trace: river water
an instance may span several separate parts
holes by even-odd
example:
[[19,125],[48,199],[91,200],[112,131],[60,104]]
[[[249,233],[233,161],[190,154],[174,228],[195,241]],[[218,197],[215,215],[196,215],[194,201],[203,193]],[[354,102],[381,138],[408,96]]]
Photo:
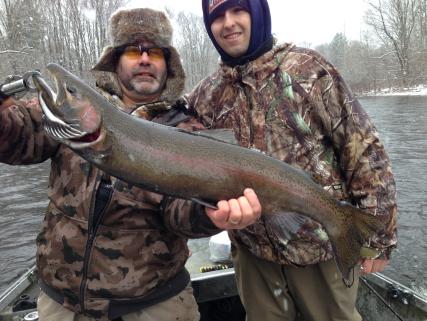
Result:
[[[379,131],[392,161],[397,184],[399,216],[399,245],[393,256],[391,263],[384,272],[388,276],[418,291],[427,297],[427,272],[423,269],[427,264],[427,233],[423,232],[427,225],[427,184],[426,180],[427,168],[427,96],[395,96],[391,97],[374,97],[361,99],[362,104],[368,112]],[[0,164],[0,293],[14,280],[35,262],[35,238],[40,228],[46,203],[46,192],[49,163],[19,167]]]
[[384,274],[420,292],[423,296],[427,297],[427,272],[425,268],[427,261],[427,210],[427,96],[393,96],[391,97],[379,97],[365,98],[360,100],[378,129],[391,159],[397,187],[398,205],[398,233],[399,241],[398,248],[394,251],[390,266],[386,268]]

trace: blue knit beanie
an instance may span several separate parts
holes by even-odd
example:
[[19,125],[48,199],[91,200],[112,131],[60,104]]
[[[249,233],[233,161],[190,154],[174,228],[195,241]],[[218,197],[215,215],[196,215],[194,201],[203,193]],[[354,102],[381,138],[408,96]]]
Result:
[[227,10],[234,7],[240,7],[244,9],[249,12],[250,10],[247,0],[212,0],[208,1],[208,17],[207,15],[209,25],[221,14],[225,12]]
[[[244,64],[257,58],[272,48],[273,43],[273,39],[271,31],[271,16],[267,0],[202,0],[202,5],[204,21],[206,29],[210,38],[225,64],[232,66]],[[248,50],[244,56],[236,58],[228,55],[217,43],[211,31],[211,24],[218,16],[227,10],[237,6],[239,6],[248,11],[251,16],[251,37]]]

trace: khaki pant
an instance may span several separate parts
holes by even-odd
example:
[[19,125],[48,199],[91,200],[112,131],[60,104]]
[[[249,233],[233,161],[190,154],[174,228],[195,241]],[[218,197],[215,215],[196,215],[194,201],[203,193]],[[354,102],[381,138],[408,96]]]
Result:
[[333,260],[305,267],[284,266],[259,259],[250,254],[247,250],[233,247],[232,253],[235,267],[237,283],[241,299],[247,314],[246,321],[296,321],[298,311],[305,321],[358,321],[362,319],[355,306],[357,294],[359,273],[355,271],[355,281],[352,287],[348,288],[343,284],[341,276]]
[[[122,316],[123,321],[199,321],[200,317],[197,304],[195,300],[191,286],[189,286],[177,295],[160,303],[144,309],[141,311],[127,314]],[[39,315],[39,321],[94,321],[95,319],[80,314],[76,314],[49,298],[43,291],[38,298],[37,307]]]

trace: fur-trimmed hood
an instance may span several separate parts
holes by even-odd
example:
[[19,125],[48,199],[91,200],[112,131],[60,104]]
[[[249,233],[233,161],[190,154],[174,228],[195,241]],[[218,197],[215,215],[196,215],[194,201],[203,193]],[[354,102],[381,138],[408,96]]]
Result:
[[104,48],[100,58],[92,69],[95,71],[94,75],[98,86],[112,94],[122,97],[122,92],[116,74],[116,63],[115,48],[122,45],[134,43],[142,39],[151,42],[157,46],[169,49],[170,54],[167,64],[167,70],[168,74],[165,87],[159,100],[171,103],[175,102],[182,93],[185,83],[185,73],[182,66],[180,57],[177,51],[172,45],[172,40],[173,30],[169,20],[164,12],[146,8],[138,8],[136,9],[120,9],[113,14],[110,19],[110,44]]

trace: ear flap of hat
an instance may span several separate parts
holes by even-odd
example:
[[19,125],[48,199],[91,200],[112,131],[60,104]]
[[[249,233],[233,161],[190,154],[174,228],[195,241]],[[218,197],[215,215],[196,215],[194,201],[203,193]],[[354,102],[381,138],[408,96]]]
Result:
[[114,46],[105,46],[98,61],[92,68],[92,70],[100,71],[104,71],[115,72],[114,50]]
[[181,59],[177,51],[174,47],[171,46],[169,47],[170,55],[169,59],[167,63],[168,67],[168,74],[164,90],[162,94],[160,99],[168,102],[173,103],[181,96],[184,89],[185,83],[185,73],[181,63]]
[[119,97],[122,97],[122,91],[117,78],[117,74],[115,72],[97,71],[93,71],[93,74],[96,82],[96,86],[107,92],[112,95],[115,95]]

